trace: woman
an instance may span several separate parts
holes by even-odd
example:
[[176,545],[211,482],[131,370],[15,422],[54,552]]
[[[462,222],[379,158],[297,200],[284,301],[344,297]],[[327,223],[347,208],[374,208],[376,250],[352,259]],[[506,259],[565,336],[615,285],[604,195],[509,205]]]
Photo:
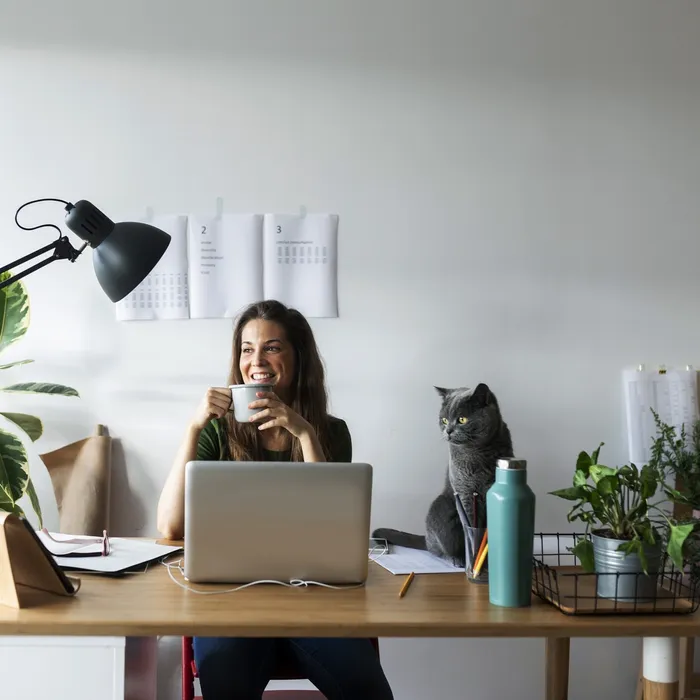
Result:
[[[273,391],[259,393],[249,407],[262,409],[246,424],[235,421],[229,409],[231,402],[230,389],[210,387],[195,413],[162,492],[158,507],[158,528],[165,538],[180,539],[184,532],[184,494],[185,464],[191,460],[220,460],[328,461],[349,462],[352,458],[351,436],[345,422],[328,415],[323,365],[310,326],[302,314],[275,301],[264,301],[249,306],[240,316],[235,326],[233,340],[233,357],[228,384],[263,383],[273,384]],[[259,700],[281,656],[293,657],[302,672],[330,700],[392,700],[392,693],[371,642],[365,639],[320,639],[194,638],[194,652],[204,700]]]

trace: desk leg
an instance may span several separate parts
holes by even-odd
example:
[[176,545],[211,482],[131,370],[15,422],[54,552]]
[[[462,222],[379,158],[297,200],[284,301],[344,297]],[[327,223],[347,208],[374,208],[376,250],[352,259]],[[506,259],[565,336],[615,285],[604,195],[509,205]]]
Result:
[[570,643],[570,638],[546,638],[546,700],[568,700],[569,661]]
[[644,700],[679,700],[679,638],[645,637],[643,641],[643,665],[644,687]]

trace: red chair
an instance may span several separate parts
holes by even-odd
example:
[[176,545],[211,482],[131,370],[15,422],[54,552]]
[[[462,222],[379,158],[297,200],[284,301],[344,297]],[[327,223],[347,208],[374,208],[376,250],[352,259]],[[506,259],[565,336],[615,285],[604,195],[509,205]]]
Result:
[[[193,654],[192,637],[183,637],[182,642],[182,700],[202,700],[201,696],[194,696],[194,681],[197,676],[197,670]],[[323,700],[324,696],[318,690],[281,690],[279,691],[265,691],[264,700]],[[293,658],[283,658],[278,662],[278,667],[273,675],[273,680],[296,680],[303,679],[298,670]],[[378,639],[372,637],[371,641],[379,657],[379,648]]]

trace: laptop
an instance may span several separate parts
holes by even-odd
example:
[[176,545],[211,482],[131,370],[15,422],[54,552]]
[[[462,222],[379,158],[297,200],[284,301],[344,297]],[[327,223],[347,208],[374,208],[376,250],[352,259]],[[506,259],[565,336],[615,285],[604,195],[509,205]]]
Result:
[[184,575],[190,582],[209,583],[248,583],[256,581],[311,581],[333,585],[365,583],[367,575],[373,469],[367,463],[336,463],[201,461],[187,462],[185,477],[185,538]]

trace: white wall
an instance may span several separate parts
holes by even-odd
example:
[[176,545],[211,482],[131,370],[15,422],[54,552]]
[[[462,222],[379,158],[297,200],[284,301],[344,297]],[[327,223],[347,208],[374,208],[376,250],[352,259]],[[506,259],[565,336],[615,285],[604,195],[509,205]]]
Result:
[[[88,198],[115,217],[152,206],[159,212],[211,211],[219,194],[230,211],[296,211],[300,205],[341,214],[340,319],[312,322],[328,366],[333,411],[350,422],[357,458],[376,465],[373,524],[421,529],[426,508],[442,481],[447,452],[437,428],[438,398],[431,386],[489,383],[498,396],[538,498],[537,529],[566,529],[565,505],[545,493],[568,482],[576,453],[605,440],[604,456],[613,463],[626,459],[619,370],[630,363],[698,364],[697,278],[700,162],[700,4],[691,0],[483,0],[236,3],[222,0],[29,3],[0,0],[0,233],[2,262],[50,241],[52,232],[19,232],[11,221],[17,205],[36,197]],[[122,445],[125,467],[118,479],[114,532],[154,535],[156,500],[189,414],[206,386],[226,378],[231,324],[227,320],[118,325],[109,301],[99,292],[87,254],[73,266],[58,262],[28,279],[34,317],[28,337],[12,354],[38,360],[11,377],[69,382],[81,390],[81,401],[28,399],[11,406],[39,411],[48,425],[41,451],[81,438],[103,422]],[[469,697],[542,697],[542,645],[539,641],[385,641],[384,662],[398,699]],[[640,649],[633,641],[574,642],[571,698],[631,696]],[[163,641],[163,698],[176,696],[177,656],[172,639]],[[26,213],[28,222],[59,221],[59,205]],[[48,503],[48,484],[38,464],[34,472]]]

